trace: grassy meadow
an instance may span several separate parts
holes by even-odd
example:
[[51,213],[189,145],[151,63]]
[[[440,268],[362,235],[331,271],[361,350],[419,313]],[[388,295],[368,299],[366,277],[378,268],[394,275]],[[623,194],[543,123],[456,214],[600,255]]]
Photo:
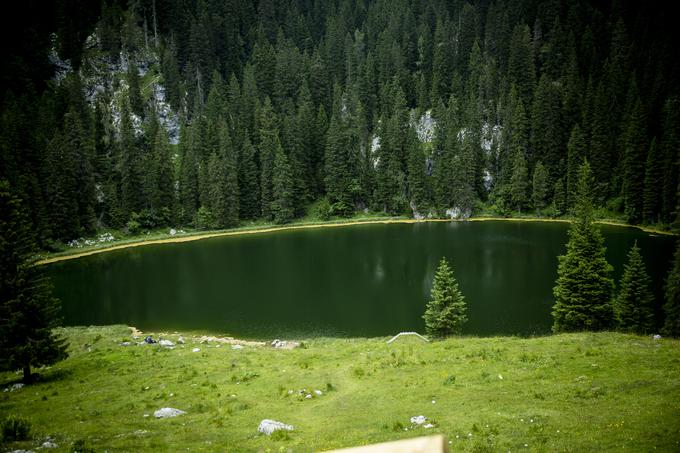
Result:
[[[70,358],[50,368],[38,370],[39,382],[13,391],[0,392],[0,419],[18,415],[31,421],[29,440],[3,443],[2,450],[37,449],[49,436],[59,447],[58,451],[71,451],[74,445],[93,451],[315,451],[441,433],[449,439],[452,451],[637,451],[680,451],[680,341],[611,333],[567,334],[533,338],[501,337],[487,338],[465,337],[430,343],[404,337],[388,345],[385,338],[363,339],[310,339],[294,350],[248,345],[238,350],[227,344],[197,342],[202,333],[182,332],[187,344],[170,349],[157,345],[136,345],[128,326],[63,328],[70,341]],[[256,431],[261,419],[274,419],[294,426],[296,430],[267,437]],[[188,412],[175,418],[155,419],[153,413],[164,406]],[[20,381],[20,374],[1,373],[0,384],[3,390]],[[409,418],[423,414],[434,427],[413,426]],[[171,333],[161,336],[175,342],[179,334]],[[131,346],[120,346],[122,341],[133,341]]]

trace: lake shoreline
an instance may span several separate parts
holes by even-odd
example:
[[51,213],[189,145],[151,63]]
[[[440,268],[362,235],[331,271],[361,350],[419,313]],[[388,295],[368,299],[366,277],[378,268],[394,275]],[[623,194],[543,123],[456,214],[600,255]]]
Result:
[[[276,232],[282,231],[353,226],[367,224],[406,224],[440,222],[476,222],[485,221],[570,223],[571,219],[562,219],[531,217],[476,217],[455,220],[449,219],[430,219],[396,218],[392,217],[361,220],[317,222],[277,226],[271,225],[258,226],[253,228],[240,228],[225,230],[211,230],[199,233],[191,233],[181,236],[168,234],[164,237],[149,239],[143,237],[130,239],[99,246],[93,246],[84,250],[74,249],[36,260],[35,265],[44,265],[127,248],[150,245],[188,242],[219,237]],[[631,228],[635,228],[648,233],[669,236],[676,236],[675,233],[637,225],[631,225],[605,220],[599,220],[594,223],[605,225]]]

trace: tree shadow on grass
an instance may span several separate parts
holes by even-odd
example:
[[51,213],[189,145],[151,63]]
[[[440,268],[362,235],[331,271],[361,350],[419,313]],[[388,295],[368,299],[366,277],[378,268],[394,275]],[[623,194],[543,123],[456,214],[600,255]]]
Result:
[[[32,373],[32,381],[27,385],[32,385],[48,383],[65,380],[74,373],[69,369],[58,369],[54,370],[50,369],[39,369]],[[6,380],[0,381],[0,391],[7,389],[16,384],[25,384],[23,380],[23,375],[17,374],[14,376],[10,377]]]

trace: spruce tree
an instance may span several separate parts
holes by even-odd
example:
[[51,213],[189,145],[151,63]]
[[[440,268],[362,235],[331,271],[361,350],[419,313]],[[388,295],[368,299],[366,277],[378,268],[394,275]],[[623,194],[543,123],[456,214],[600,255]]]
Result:
[[144,115],[144,105],[141,92],[138,70],[136,64],[128,58],[128,69],[127,73],[128,93],[131,111],[141,117]]
[[642,334],[650,332],[654,327],[654,316],[653,312],[654,298],[650,288],[651,282],[646,270],[643,259],[636,241],[629,251],[628,262],[624,267],[624,272],[620,282],[620,288],[619,293],[614,303],[614,314],[617,327],[620,331],[638,333]]
[[527,200],[528,176],[527,164],[524,155],[520,150],[515,155],[513,162],[513,169],[510,184],[510,188],[512,201],[517,210],[521,213],[522,207],[526,204]]
[[516,86],[520,97],[525,105],[529,106],[534,89],[536,79],[532,45],[531,44],[531,35],[529,27],[525,24],[516,24],[513,30],[509,48],[508,69],[508,82]]
[[239,204],[240,218],[245,219],[254,219],[260,216],[260,200],[259,177],[255,157],[255,149],[250,140],[247,132],[238,162],[238,184],[240,197]]
[[533,178],[532,197],[533,205],[540,217],[540,211],[547,205],[548,187],[548,172],[540,161],[535,166]]
[[678,243],[673,259],[673,263],[666,280],[665,287],[665,301],[663,308],[665,319],[662,331],[664,335],[676,337],[680,337],[680,243]]
[[142,191],[143,183],[143,171],[141,161],[141,152],[137,145],[136,139],[131,117],[130,109],[127,100],[123,100],[121,111],[120,134],[121,160],[120,162],[122,207],[123,214],[126,219],[134,212],[139,213],[144,205],[144,200]]
[[555,183],[553,190],[553,204],[555,211],[557,215],[561,215],[565,214],[567,210],[567,206],[566,201],[567,200],[564,180],[560,177]]
[[651,142],[647,156],[644,182],[643,205],[643,223],[647,223],[651,224],[660,221],[661,209],[663,180],[662,161],[658,151],[656,139],[654,138]]
[[260,198],[261,214],[265,219],[270,220],[272,216],[271,207],[272,200],[273,172],[274,158],[281,149],[281,145],[277,123],[277,118],[270,101],[267,97],[259,117],[259,147],[260,169]]
[[567,163],[566,186],[567,206],[571,208],[573,206],[575,199],[575,193],[578,177],[578,169],[586,156],[587,146],[585,137],[579,125],[577,124],[573,127],[567,147]]
[[645,173],[645,159],[649,148],[646,139],[646,120],[644,110],[640,99],[635,91],[635,97],[628,118],[626,131],[623,138],[624,151],[623,162],[623,179],[622,190],[625,206],[625,212],[629,223],[636,224],[643,220],[644,185]]
[[218,152],[212,154],[209,164],[209,189],[210,197],[209,208],[213,216],[216,228],[230,228],[238,225],[239,211],[239,195],[237,175],[237,165],[235,153],[233,149],[226,122],[221,120],[218,127],[219,143]]
[[0,370],[7,371],[22,369],[24,383],[32,381],[31,367],[53,364],[67,357],[65,340],[54,333],[53,329],[60,324],[59,314],[60,306],[59,300],[52,297],[49,282],[44,276],[40,267],[32,265],[28,260],[36,250],[31,232],[31,225],[20,199],[14,196],[7,181],[0,181]]
[[563,332],[607,329],[612,323],[612,296],[614,285],[611,275],[612,267],[606,260],[604,240],[599,230],[593,223],[593,198],[592,194],[593,180],[589,164],[585,161],[580,167],[576,194],[575,219],[569,228],[566,254],[558,257],[559,261],[556,284],[553,290],[555,301],[552,312],[554,322],[552,328],[554,332]]
[[433,285],[431,291],[431,300],[427,303],[425,312],[423,316],[427,335],[436,338],[442,338],[452,335],[460,334],[462,329],[463,324],[467,321],[465,299],[459,288],[458,284],[446,259],[443,257],[435,274]]
[[279,147],[274,160],[271,211],[275,222],[279,224],[289,223],[294,217],[293,183],[293,176],[291,167],[287,157]]
[[161,222],[166,225],[174,221],[175,199],[175,180],[174,171],[171,160],[167,134],[163,128],[159,128],[156,134],[156,138],[154,144],[154,166],[155,174],[154,181],[155,185],[152,194],[152,204],[157,213],[160,217]]
[[189,127],[183,127],[180,140],[180,152],[181,158],[179,176],[179,191],[181,215],[182,222],[185,224],[190,224],[194,222],[198,206],[199,193],[198,180],[198,160],[196,154],[196,147],[194,143],[197,132],[195,127],[191,126]]
[[408,155],[408,178],[409,198],[410,204],[422,213],[426,204],[426,160],[423,150],[414,133],[409,141],[407,149]]

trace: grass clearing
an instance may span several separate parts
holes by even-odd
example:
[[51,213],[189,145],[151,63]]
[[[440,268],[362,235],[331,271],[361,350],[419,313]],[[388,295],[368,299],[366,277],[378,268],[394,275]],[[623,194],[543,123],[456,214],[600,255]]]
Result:
[[[40,369],[40,382],[11,392],[0,392],[0,418],[23,417],[31,422],[30,440],[5,443],[4,449],[37,448],[48,435],[65,451],[77,442],[96,451],[277,451],[312,451],[442,433],[451,441],[452,451],[598,451],[605,450],[676,451],[680,450],[680,341],[610,333],[569,334],[532,338],[499,337],[489,338],[465,337],[430,343],[398,340],[387,346],[386,339],[308,339],[300,349],[288,350],[247,346],[239,351],[226,344],[198,344],[199,333],[183,332],[187,342],[171,350],[157,345],[121,346],[120,342],[133,340],[127,326],[63,328],[70,341],[70,358],[48,369]],[[271,437],[258,434],[257,425],[265,417],[293,425],[296,431]],[[188,413],[175,419],[155,419],[152,412],[163,407],[174,407]],[[0,382],[3,389],[19,381],[21,375],[2,372]],[[434,427],[412,426],[410,417],[423,414]],[[163,336],[176,342],[177,333]]]

